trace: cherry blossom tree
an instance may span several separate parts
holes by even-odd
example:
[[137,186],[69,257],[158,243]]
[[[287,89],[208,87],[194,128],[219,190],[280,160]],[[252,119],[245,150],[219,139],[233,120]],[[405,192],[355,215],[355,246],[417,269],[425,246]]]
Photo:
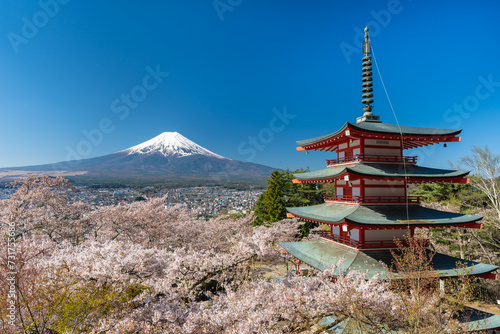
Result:
[[[248,278],[249,271],[243,270],[253,258],[269,261],[278,259],[280,255],[279,241],[293,240],[298,225],[296,221],[281,222],[272,227],[252,228],[251,217],[237,219],[223,217],[207,220],[198,218],[196,214],[181,208],[165,209],[163,198],[123,205],[105,207],[88,214],[86,206],[69,204],[64,192],[71,188],[67,181],[59,178],[29,177],[16,183],[17,191],[10,199],[1,202],[3,228],[6,233],[12,232],[6,228],[14,223],[18,249],[17,259],[21,266],[16,275],[20,329],[38,333],[47,328],[80,331],[88,329],[89,321],[83,323],[77,319],[93,319],[100,313],[110,316],[109,306],[127,302],[131,306],[145,299],[168,294],[172,305],[195,305],[197,296],[207,282],[215,281],[222,285],[232,280]],[[97,303],[101,311],[89,313],[88,309],[76,307],[86,290],[90,300],[80,304]],[[7,278],[7,263],[2,264],[3,279]],[[119,296],[124,294],[134,297],[134,301]],[[138,295],[125,292],[130,290],[141,291]],[[73,310],[74,316],[69,316],[69,309]],[[110,298],[99,298],[103,294]]]
[[462,165],[472,170],[473,175],[470,180],[472,186],[478,189],[485,194],[492,209],[496,211],[498,219],[500,219],[500,184],[498,178],[500,175],[500,155],[494,155],[486,145],[484,149],[476,146],[472,146],[472,154],[464,157],[459,161],[459,166]]
[[500,184],[499,180],[500,174],[500,155],[492,153],[487,146],[483,148],[472,146],[472,154],[464,157],[460,159],[459,164],[472,171],[473,175],[470,178],[471,186],[482,192],[486,197],[490,209],[495,212],[495,217],[488,213],[483,211],[486,217],[483,222],[486,231],[487,229],[489,235],[479,236],[477,232],[472,233],[475,239],[486,252],[485,248],[492,248],[496,253],[494,257],[496,260],[500,251],[500,243],[498,238],[500,235]]
[[390,287],[391,291],[396,292],[398,297],[394,302],[405,316],[404,323],[405,332],[410,333],[467,333],[465,326],[457,320],[464,310],[465,304],[471,300],[473,286],[467,275],[459,275],[455,280],[440,280],[438,272],[432,267],[432,261],[436,252],[427,249],[428,240],[425,234],[416,234],[413,238],[405,237],[406,247],[401,241],[397,241],[398,249],[392,252],[393,260],[392,270],[393,274]]
[[70,203],[67,193],[76,190],[67,180],[61,177],[50,177],[46,176],[38,177],[32,175],[11,183],[17,190],[10,198],[0,202],[0,219],[2,232],[7,233],[9,226],[15,226],[16,233],[22,235],[27,234],[46,235],[52,240],[57,242],[68,240],[77,244],[82,241],[84,233],[87,229],[87,221],[85,216],[91,209],[82,202]]
[[[181,207],[165,208],[163,198],[99,208],[92,211],[84,205],[70,203],[65,193],[72,188],[64,179],[27,177],[16,184],[18,190],[11,198],[0,202],[2,230],[0,258],[0,309],[2,332],[53,333],[296,333],[304,331],[319,333],[333,325],[344,325],[346,332],[384,333],[408,327],[424,330],[439,329],[436,333],[459,333],[462,327],[449,315],[437,328],[430,325],[443,313],[453,315],[452,311],[440,309],[442,297],[436,288],[425,294],[411,285],[397,290],[392,280],[384,280],[355,271],[342,272],[340,264],[309,276],[290,274],[280,280],[262,279],[247,268],[255,260],[272,263],[283,258],[279,241],[294,241],[300,224],[295,220],[283,220],[268,226],[252,227],[252,217],[236,218],[223,216],[207,220]],[[16,320],[14,328],[6,322],[7,291],[11,274],[7,243],[15,239],[15,265]],[[429,319],[421,322],[408,320],[408,310],[418,310],[415,319]],[[205,291],[206,284],[217,282],[217,289]],[[415,298],[417,292],[426,298]]]

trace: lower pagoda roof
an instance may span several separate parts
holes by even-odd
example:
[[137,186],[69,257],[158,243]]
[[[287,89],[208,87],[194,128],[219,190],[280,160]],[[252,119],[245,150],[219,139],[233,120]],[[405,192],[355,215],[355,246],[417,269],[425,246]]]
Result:
[[305,182],[314,182],[323,180],[336,179],[340,178],[347,174],[351,174],[369,177],[388,179],[401,179],[406,177],[410,179],[436,179],[440,180],[445,179],[454,179],[466,176],[469,172],[467,171],[440,169],[424,167],[413,165],[393,164],[389,165],[385,164],[366,164],[361,163],[353,165],[332,167],[310,172],[300,173],[293,174],[297,180]]
[[482,216],[455,213],[427,208],[420,206],[367,206],[347,205],[331,203],[324,203],[322,204],[304,207],[286,207],[287,210],[296,217],[311,221],[328,224],[341,224],[345,222],[370,228],[375,228],[380,226],[392,228],[412,226],[417,227],[464,226],[470,224],[478,225],[470,227],[480,227],[476,222],[482,219]]
[[[486,330],[500,328],[500,315],[476,309],[470,307],[466,307],[459,315],[458,320],[467,326],[466,329],[471,332],[484,331]],[[344,320],[339,322],[335,316],[327,316],[322,319],[319,324],[322,326],[327,327],[326,332],[333,334],[351,333],[345,329],[349,327],[350,317]],[[407,332],[404,330],[387,330],[389,331],[382,330],[381,332],[385,334],[400,334]],[[368,334],[368,332],[361,332],[358,334]]]
[[[382,279],[388,279],[391,274],[388,269],[392,262],[393,258],[392,252],[388,250],[372,251],[362,251],[349,248],[335,243],[320,239],[318,240],[299,242],[281,242],[280,245],[290,254],[294,257],[312,267],[322,271],[331,266],[336,265],[343,260],[340,267],[347,272],[350,270],[358,270],[366,273],[369,279],[378,273]],[[435,253],[432,262],[432,268],[438,272],[439,277],[456,277],[460,275],[485,275],[499,268],[498,266],[460,259],[440,253]]]

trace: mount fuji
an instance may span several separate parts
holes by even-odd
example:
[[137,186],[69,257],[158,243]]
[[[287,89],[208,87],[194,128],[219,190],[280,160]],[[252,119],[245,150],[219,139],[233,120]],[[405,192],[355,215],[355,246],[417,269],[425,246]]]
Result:
[[4,168],[0,169],[0,182],[5,182],[31,174],[39,175],[64,176],[76,184],[121,184],[125,185],[146,184],[188,185],[242,183],[259,185],[264,184],[274,168],[258,164],[230,159],[217,154],[197,144],[176,132],[165,132],[140,144],[118,152],[103,156],[93,158],[35,166]]
[[134,154],[155,154],[159,153],[166,157],[180,157],[194,155],[198,154],[221,159],[227,159],[204,148],[188,139],[177,132],[165,132],[145,142],[122,151],[129,155]]

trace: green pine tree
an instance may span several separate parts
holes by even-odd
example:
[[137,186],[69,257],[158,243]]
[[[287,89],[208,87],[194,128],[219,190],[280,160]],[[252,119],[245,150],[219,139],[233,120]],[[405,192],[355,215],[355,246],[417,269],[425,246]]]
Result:
[[284,186],[283,174],[277,170],[272,172],[271,176],[268,181],[267,193],[265,198],[264,207],[265,211],[264,215],[264,219],[268,222],[275,222],[285,218],[286,216],[283,194]]
[[[286,207],[296,207],[313,205],[323,203],[323,196],[322,191],[316,183],[294,184],[293,181],[295,173],[307,172],[308,170],[301,169],[291,172],[288,169],[280,172],[275,169],[268,180],[268,187],[259,198],[254,206],[254,210],[256,217],[254,221],[254,225],[262,225],[265,223],[271,223],[286,218]],[[314,223],[305,222],[301,227],[300,235],[308,235],[310,228],[314,227]]]
[[302,169],[302,168],[292,172],[286,170],[282,172],[285,181],[284,194],[286,207],[295,207],[308,206],[323,203],[324,201],[323,192],[321,187],[319,187],[317,183],[305,183],[301,184],[293,183],[293,179],[295,179],[294,174],[309,172],[309,169]]

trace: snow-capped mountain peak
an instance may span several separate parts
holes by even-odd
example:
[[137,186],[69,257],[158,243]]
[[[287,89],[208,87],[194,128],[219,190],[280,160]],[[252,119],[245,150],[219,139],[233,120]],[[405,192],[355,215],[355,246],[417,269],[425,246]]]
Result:
[[177,132],[164,132],[159,135],[138,145],[129,148],[123,151],[128,154],[147,154],[160,153],[165,156],[169,157],[170,156],[182,157],[196,154],[214,157],[222,159],[228,159],[206,149],[183,136]]

